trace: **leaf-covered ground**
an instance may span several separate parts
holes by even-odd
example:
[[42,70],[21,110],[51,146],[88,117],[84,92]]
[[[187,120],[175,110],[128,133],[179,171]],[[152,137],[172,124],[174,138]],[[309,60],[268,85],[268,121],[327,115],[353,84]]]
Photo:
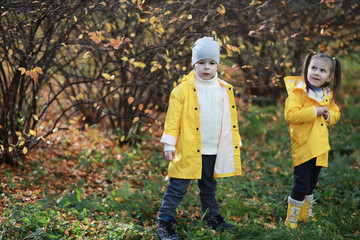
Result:
[[[35,152],[24,159],[21,167],[11,169],[5,165],[0,166],[2,178],[0,189],[0,239],[156,239],[156,217],[167,183],[166,173],[167,165],[162,155],[162,147],[158,142],[160,132],[156,132],[143,138],[141,143],[134,147],[118,147],[112,140],[114,136],[103,136],[99,129],[92,129],[74,138],[65,138],[60,131],[45,143]],[[242,116],[239,125],[244,144],[242,154],[244,175],[240,177],[219,179],[217,195],[223,216],[237,226],[234,232],[216,233],[201,222],[202,214],[200,209],[197,184],[193,181],[182,204],[178,209],[179,235],[186,239],[356,239],[360,237],[360,172],[360,139],[355,132],[359,131],[359,106],[344,108],[341,122],[330,128],[332,149],[330,156],[330,167],[322,170],[318,187],[315,193],[317,200],[315,210],[317,221],[301,224],[297,230],[289,230],[283,224],[286,214],[287,198],[292,186],[292,167],[288,128],[282,116],[282,107],[253,107],[250,112],[239,112]]]

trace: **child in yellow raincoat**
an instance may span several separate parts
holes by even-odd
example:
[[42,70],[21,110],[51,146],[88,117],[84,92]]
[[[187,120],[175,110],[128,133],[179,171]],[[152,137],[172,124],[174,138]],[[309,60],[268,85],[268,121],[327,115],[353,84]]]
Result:
[[[340,111],[334,100],[334,93],[336,95],[339,90],[341,81],[341,64],[337,59],[332,58],[325,54],[312,52],[307,55],[304,62],[302,77],[289,76],[284,78],[288,96],[285,103],[285,120],[290,125],[291,147],[294,166],[294,185],[291,194],[288,198],[288,207],[285,225],[295,229],[298,221],[303,221],[314,220],[313,215],[313,204],[314,202],[313,191],[317,183],[321,167],[328,167],[328,151],[330,150],[328,132],[327,126],[336,124],[340,117]],[[329,86],[332,81],[333,93]]]
[[169,163],[168,175],[170,179],[159,212],[157,234],[158,239],[181,239],[176,233],[172,225],[176,216],[176,210],[185,195],[191,179],[198,179],[198,185],[202,209],[205,214],[204,219],[213,228],[235,228],[232,224],[226,223],[219,213],[219,206],[215,198],[215,194],[217,182],[215,178],[242,175],[240,153],[241,142],[238,125],[236,106],[233,91],[233,86],[218,78],[217,70],[220,62],[220,45],[211,37],[204,37],[197,40],[192,48],[192,65],[194,70],[184,77],[179,85],[173,89],[170,96],[164,131],[161,141],[164,145],[165,158]]

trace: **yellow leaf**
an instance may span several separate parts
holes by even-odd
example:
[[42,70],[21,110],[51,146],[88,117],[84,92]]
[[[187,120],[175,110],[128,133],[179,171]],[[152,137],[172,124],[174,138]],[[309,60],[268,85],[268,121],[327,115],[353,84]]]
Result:
[[76,98],[78,100],[84,99],[84,95],[81,93],[79,93]]
[[97,44],[101,42],[103,39],[104,41],[104,37],[102,35],[103,31],[97,31],[95,32],[91,32],[88,34],[92,37],[89,38],[91,39]]
[[9,153],[12,152],[13,149],[10,145],[9,148]]
[[36,132],[35,131],[30,129],[29,131],[30,135],[35,136],[36,136]]
[[110,80],[111,78],[111,76],[110,75],[106,73],[102,73],[102,75],[106,80]]
[[17,131],[14,133],[18,136],[22,136],[22,133],[18,131]]
[[133,64],[135,67],[139,67],[142,68],[146,67],[146,64],[139,62],[133,62]]
[[31,71],[34,71],[38,73],[43,74],[42,68],[38,67],[36,67]]
[[39,120],[37,115],[33,115],[33,117],[37,122]]
[[74,16],[74,21],[77,22],[77,18],[78,17]]
[[128,104],[131,105],[134,101],[134,97],[129,97],[128,100]]
[[149,20],[150,24],[154,24],[155,20],[155,16],[152,16]]
[[114,199],[114,200],[119,202],[124,203],[125,201],[123,198],[119,197],[115,198]]
[[163,14],[166,15],[167,15],[171,13],[171,11],[167,11]]
[[23,149],[23,154],[27,154],[28,150],[25,146]]
[[120,59],[123,61],[128,61],[128,58],[125,56]]
[[227,12],[226,11],[225,7],[221,4],[219,4],[220,7],[216,10],[222,15],[223,15]]
[[27,70],[23,67],[19,67],[18,70],[21,71],[21,75],[23,75],[26,71]]
[[112,28],[111,24],[107,22],[105,23],[106,31],[106,32],[110,32]]
[[21,141],[19,144],[19,146],[23,146],[25,143],[25,141]]
[[139,117],[135,117],[132,122],[134,123],[138,121],[139,119]]
[[66,47],[68,46],[64,43],[60,44],[63,45],[65,47]]
[[152,114],[152,110],[146,109],[145,112],[147,114]]
[[120,140],[120,142],[123,142],[125,140],[125,136],[123,135]]

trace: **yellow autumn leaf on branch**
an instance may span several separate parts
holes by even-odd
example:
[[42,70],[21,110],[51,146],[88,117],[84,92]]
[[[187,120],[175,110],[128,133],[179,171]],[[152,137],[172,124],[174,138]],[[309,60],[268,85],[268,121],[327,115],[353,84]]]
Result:
[[23,67],[19,67],[18,69],[21,73],[22,76],[26,71],[27,70]]
[[36,72],[40,74],[43,74],[42,68],[38,67],[35,67],[32,71]]
[[141,23],[147,22],[149,20],[147,19],[142,19],[138,13],[134,13],[137,15],[138,19]]
[[134,97],[129,97],[128,100],[128,104],[131,105],[134,101]]
[[133,123],[137,122],[139,119],[139,117],[135,117],[132,122]]
[[77,100],[81,100],[84,99],[84,95],[81,93],[79,93],[76,97]]
[[90,39],[91,39],[97,44],[101,42],[103,39],[104,41],[104,37],[102,35],[103,31],[97,31],[95,32],[91,32],[89,33],[90,37]]
[[136,62],[135,60],[132,64],[136,67],[145,68],[146,66],[147,65],[141,62]]
[[24,155],[27,154],[28,150],[25,146],[23,149],[23,153]]
[[30,135],[35,136],[36,136],[36,132],[35,131],[30,129],[29,131]]
[[102,73],[102,78],[103,76],[106,80],[110,80],[113,78],[109,75],[111,74],[106,73]]
[[218,12],[222,15],[223,15],[227,12],[226,11],[225,7],[221,4],[220,4],[217,10],[217,12]]

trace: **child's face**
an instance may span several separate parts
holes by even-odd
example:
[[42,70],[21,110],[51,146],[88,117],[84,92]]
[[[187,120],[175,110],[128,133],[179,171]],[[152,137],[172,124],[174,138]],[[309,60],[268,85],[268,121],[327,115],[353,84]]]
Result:
[[311,85],[318,88],[324,85],[324,83],[329,82],[330,82],[331,78],[331,63],[328,59],[324,58],[320,58],[315,56],[311,59],[308,70],[307,78]]
[[217,63],[214,60],[210,59],[204,59],[195,63],[194,68],[194,69],[199,77],[204,80],[208,80],[212,79],[215,75],[217,71],[218,67]]

